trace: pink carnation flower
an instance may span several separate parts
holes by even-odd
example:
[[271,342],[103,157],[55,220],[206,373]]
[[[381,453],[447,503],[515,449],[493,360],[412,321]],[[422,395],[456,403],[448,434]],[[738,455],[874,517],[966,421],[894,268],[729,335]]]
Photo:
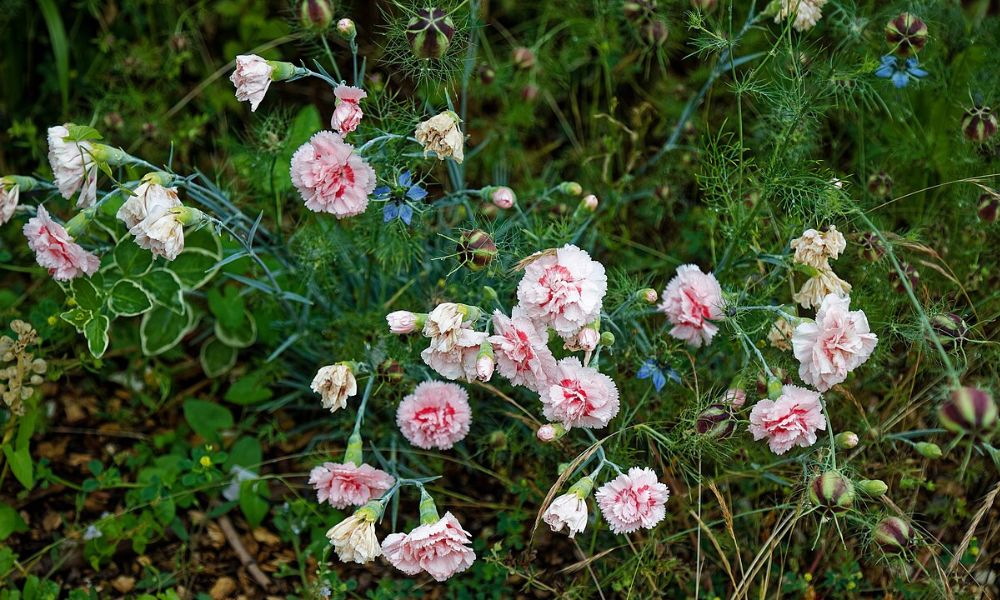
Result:
[[318,502],[327,502],[335,508],[342,509],[350,505],[360,506],[371,500],[380,497],[396,483],[394,477],[367,464],[356,466],[353,462],[339,463],[327,462],[311,469],[309,483],[316,489]]
[[666,485],[659,482],[656,473],[648,468],[631,467],[627,474],[622,474],[600,487],[595,496],[604,518],[608,521],[612,531],[617,534],[630,533],[641,527],[651,529],[665,517],[665,504],[669,497],[669,490]]
[[723,301],[721,288],[713,273],[705,274],[695,265],[683,265],[678,267],[675,277],[669,282],[662,295],[662,302],[658,308],[667,315],[668,319],[674,326],[670,331],[670,335],[695,347],[709,344],[719,328],[710,320],[717,320],[723,317]]
[[865,313],[861,311],[849,311],[850,298],[829,294],[823,299],[814,321],[804,321],[795,328],[792,341],[794,355],[800,362],[799,375],[803,381],[821,391],[826,391],[834,385],[844,381],[848,373],[867,361],[877,343],[877,336],[871,333]]
[[291,161],[291,180],[305,201],[306,207],[316,212],[327,212],[335,215],[339,219],[364,213],[368,205],[368,197],[375,188],[376,178],[374,170],[358,155],[353,152],[353,147],[345,143],[339,134],[321,130],[295,152]]
[[342,85],[338,85],[334,92],[337,99],[336,106],[331,121],[331,128],[345,135],[356,130],[363,116],[363,112],[359,105],[359,101],[367,97],[367,93],[357,87]]
[[493,346],[499,373],[515,385],[521,385],[540,393],[547,388],[549,377],[556,373],[556,361],[548,347],[544,331],[539,331],[535,324],[515,308],[514,317],[509,318],[498,310],[494,312],[493,321],[495,334],[487,339]]
[[394,533],[386,537],[382,544],[382,553],[393,566],[409,575],[415,575],[423,571],[429,574],[438,582],[442,582],[471,566],[475,560],[475,554],[471,547],[470,535],[449,511],[441,519],[434,523],[418,526],[408,534]]
[[47,134],[49,151],[48,158],[53,172],[55,183],[64,198],[70,199],[77,191],[81,192],[76,202],[79,208],[86,208],[94,204],[96,197],[97,166],[92,157],[92,144],[87,141],[74,142],[64,140],[69,134],[68,128],[63,125],[49,127]]
[[466,391],[457,384],[437,381],[427,381],[418,385],[412,394],[406,396],[400,404],[397,411],[397,423],[402,433],[413,445],[425,449],[448,449],[466,437],[470,429],[471,412]]
[[619,413],[619,393],[613,380],[595,369],[583,366],[576,357],[568,357],[559,361],[557,370],[548,389],[541,394],[544,416],[552,421],[560,421],[568,431],[571,427],[602,428]]
[[236,88],[236,98],[240,101],[249,101],[251,105],[251,112],[255,111],[265,96],[272,80],[273,67],[264,59],[255,55],[238,55],[236,59],[236,68],[230,78]]
[[599,317],[604,296],[607,290],[607,277],[603,265],[591,259],[586,252],[573,245],[567,245],[561,248],[540,253],[526,265],[523,276],[517,288],[519,306],[527,317],[554,329],[565,339],[574,335],[582,328]]
[[793,385],[783,385],[781,396],[775,401],[764,399],[757,402],[750,413],[750,423],[749,430],[756,440],[767,438],[771,450],[776,454],[783,454],[794,446],[809,447],[817,441],[816,430],[825,430],[827,426],[822,410],[820,396],[817,392]]
[[79,246],[63,227],[52,220],[44,206],[39,205],[35,216],[24,225],[23,232],[36,256],[36,260],[39,265],[48,269],[50,275],[56,280],[63,281],[72,279],[83,274],[89,276],[95,273],[101,264],[98,257]]

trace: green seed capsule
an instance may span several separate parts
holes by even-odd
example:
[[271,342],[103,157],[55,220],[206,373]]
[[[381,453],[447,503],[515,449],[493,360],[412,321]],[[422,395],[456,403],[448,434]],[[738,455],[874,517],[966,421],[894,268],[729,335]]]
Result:
[[849,510],[853,505],[855,494],[853,485],[851,481],[836,471],[827,471],[814,478],[809,487],[809,499],[815,505],[823,508],[830,512],[837,513]]

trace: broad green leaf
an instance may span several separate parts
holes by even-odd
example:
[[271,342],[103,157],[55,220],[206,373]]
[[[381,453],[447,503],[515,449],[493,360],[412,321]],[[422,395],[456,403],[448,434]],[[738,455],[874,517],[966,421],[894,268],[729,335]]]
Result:
[[219,261],[218,257],[205,250],[198,248],[189,248],[179,255],[170,265],[169,269],[176,274],[183,287],[188,290],[193,290],[201,287],[215,276],[219,270],[216,266]]
[[215,333],[220,341],[229,346],[236,348],[246,348],[253,344],[257,336],[257,328],[255,319],[249,311],[244,311],[243,318],[235,327],[225,326],[222,321],[216,321],[215,326]]
[[86,324],[84,328],[84,334],[88,342],[88,349],[95,358],[100,358],[107,349],[109,341],[109,331],[110,321],[108,317],[104,315],[97,315]]
[[74,300],[80,308],[93,311],[99,310],[103,305],[104,301],[102,295],[88,278],[78,277],[71,281],[71,288]]
[[200,352],[200,361],[206,375],[213,378],[221,375],[233,367],[236,361],[238,352],[237,349],[220,341],[218,338],[210,337],[202,344]]
[[269,495],[266,481],[260,480],[248,480],[241,483],[240,490],[239,505],[245,517],[252,528],[258,527],[266,516],[269,509],[269,504],[267,499]]
[[153,262],[153,257],[151,252],[141,248],[135,243],[133,238],[129,236],[122,239],[116,246],[113,252],[114,260],[124,277],[129,278],[136,278],[146,274],[152,266]]
[[259,440],[252,437],[240,437],[228,451],[228,456],[225,466],[227,470],[234,465],[238,465],[244,468],[255,470],[259,467],[262,461],[262,448]]
[[143,353],[148,356],[158,355],[176,346],[195,326],[195,317],[192,309],[188,307],[183,314],[178,314],[163,306],[155,306],[150,310],[143,314],[140,329],[140,340]]
[[220,431],[233,428],[234,420],[231,411],[223,405],[208,401],[196,399],[186,399],[183,404],[183,412],[188,423],[195,432],[203,438],[216,443],[221,440]]
[[173,272],[162,268],[152,270],[137,281],[153,299],[155,303],[166,308],[179,315],[185,313],[182,286],[180,280]]
[[79,308],[75,308],[60,314],[60,318],[74,326],[78,333],[84,333],[84,328],[92,319],[94,315],[90,310]]
[[264,383],[263,379],[267,374],[262,371],[255,371],[243,377],[230,386],[225,395],[225,400],[240,405],[249,405],[259,403],[272,397],[273,393]]
[[235,330],[245,325],[245,307],[244,302],[236,287],[229,285],[222,290],[214,289],[209,290],[207,297],[210,309],[216,319],[220,323],[228,330]]
[[109,295],[109,309],[118,316],[136,316],[152,308],[153,302],[148,293],[138,284],[130,280],[122,279],[113,286]]
[[20,483],[28,490],[32,489],[33,485],[33,466],[30,454],[29,448],[25,447],[15,450],[12,446],[8,445],[3,447],[3,451],[11,471]]
[[0,502],[0,541],[6,540],[11,534],[28,531],[28,527],[17,511],[12,507],[4,503]]

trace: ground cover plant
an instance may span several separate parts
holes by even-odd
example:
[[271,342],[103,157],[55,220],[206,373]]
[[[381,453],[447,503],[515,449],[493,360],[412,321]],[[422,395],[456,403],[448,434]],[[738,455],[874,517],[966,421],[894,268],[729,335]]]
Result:
[[0,598],[997,598],[1000,451],[997,447],[999,162],[1000,16],[991,1],[695,0],[365,2],[228,0],[199,3],[0,1],[0,395]]

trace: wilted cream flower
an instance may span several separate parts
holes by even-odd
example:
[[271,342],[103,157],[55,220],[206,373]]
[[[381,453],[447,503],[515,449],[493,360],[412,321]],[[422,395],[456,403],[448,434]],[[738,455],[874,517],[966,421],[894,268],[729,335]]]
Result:
[[589,477],[584,477],[576,483],[564,494],[554,499],[543,515],[543,521],[548,524],[553,532],[559,532],[565,529],[569,537],[573,538],[576,534],[584,531],[588,520],[588,511],[586,499],[590,494],[593,484],[593,479]]
[[136,244],[151,251],[155,256],[162,256],[172,262],[184,248],[184,226],[182,214],[176,210],[182,208],[176,188],[165,187],[159,183],[162,179],[151,174],[134,190],[133,195],[122,205],[116,216],[124,222],[135,239]]
[[333,412],[346,407],[347,398],[357,394],[357,382],[351,367],[343,363],[321,367],[311,383],[311,389],[321,395],[322,406]]
[[381,554],[381,546],[375,532],[375,522],[382,514],[382,504],[377,501],[371,501],[360,508],[353,514],[330,529],[326,534],[341,561],[363,564],[370,562]]
[[786,319],[779,317],[773,324],[768,333],[767,338],[770,343],[773,347],[783,351],[789,351],[792,347],[790,341],[794,331],[790,323]]
[[827,2],[827,0],[781,0],[780,9],[774,20],[777,23],[788,18],[790,14],[795,16],[793,26],[797,31],[805,31],[815,26],[818,21],[822,18],[822,8]]
[[53,173],[55,183],[64,198],[70,199],[77,191],[81,192],[76,203],[79,208],[87,208],[94,204],[96,197],[97,165],[93,157],[93,145],[88,141],[67,141],[70,133],[67,124],[54,126],[48,129],[48,157]]
[[460,119],[457,114],[451,111],[445,111],[417,125],[415,133],[416,140],[423,146],[425,156],[430,152],[434,152],[440,161],[450,157],[458,163],[462,163],[464,158],[464,136],[459,127]]
[[793,300],[798,303],[804,308],[818,307],[826,296],[831,293],[843,297],[848,296],[852,288],[851,284],[839,278],[830,268],[822,270],[805,282],[797,293],[793,295]]
[[842,233],[838,231],[832,224],[827,231],[821,232],[814,229],[808,229],[798,238],[792,241],[790,245],[794,252],[793,260],[797,263],[807,265],[820,270],[829,269],[829,259],[836,260],[846,248],[846,241]]
[[0,178],[0,225],[4,224],[12,218],[19,201],[19,196],[20,188],[19,183],[11,177]]

